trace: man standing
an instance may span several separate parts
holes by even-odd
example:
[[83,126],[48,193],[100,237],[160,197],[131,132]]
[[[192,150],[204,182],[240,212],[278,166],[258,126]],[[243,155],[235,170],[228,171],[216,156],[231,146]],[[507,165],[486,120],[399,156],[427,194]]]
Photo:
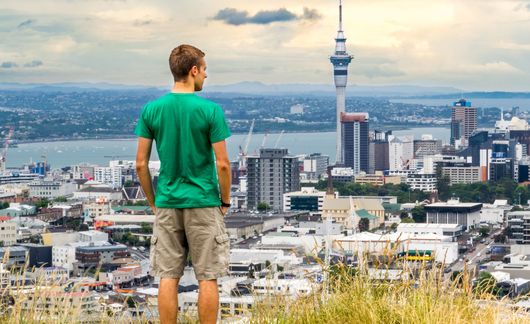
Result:
[[[183,273],[189,252],[199,287],[198,311],[200,323],[215,323],[218,315],[219,301],[217,279],[227,274],[229,255],[229,240],[223,218],[230,206],[230,163],[227,156],[225,140],[230,134],[223,112],[219,105],[197,96],[194,91],[201,91],[206,77],[206,62],[202,51],[190,45],[180,45],[171,51],[169,63],[175,82],[171,92],[146,105],[142,111],[134,133],[139,136],[136,166],[139,179],[148,201],[156,216],[151,243],[151,275],[160,277],[158,304],[161,323],[176,323],[178,304],[178,282]],[[148,165],[154,138],[160,161],[160,172],[155,196]]]

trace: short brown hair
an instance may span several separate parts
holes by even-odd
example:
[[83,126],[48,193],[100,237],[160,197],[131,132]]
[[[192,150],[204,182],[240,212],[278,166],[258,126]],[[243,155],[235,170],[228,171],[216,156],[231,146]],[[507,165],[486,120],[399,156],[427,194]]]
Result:
[[196,47],[189,45],[183,44],[173,49],[169,57],[169,65],[175,81],[180,81],[186,78],[193,66],[201,67],[201,60],[206,54]]

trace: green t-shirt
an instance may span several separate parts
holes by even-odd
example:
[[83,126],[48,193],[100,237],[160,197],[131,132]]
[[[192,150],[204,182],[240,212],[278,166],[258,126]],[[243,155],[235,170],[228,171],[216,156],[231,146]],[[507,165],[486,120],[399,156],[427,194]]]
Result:
[[161,165],[156,192],[155,206],[163,208],[194,208],[220,206],[220,193],[212,144],[227,139],[231,134],[220,106],[193,93],[169,93],[151,102],[143,108],[134,132],[137,136],[154,139]]

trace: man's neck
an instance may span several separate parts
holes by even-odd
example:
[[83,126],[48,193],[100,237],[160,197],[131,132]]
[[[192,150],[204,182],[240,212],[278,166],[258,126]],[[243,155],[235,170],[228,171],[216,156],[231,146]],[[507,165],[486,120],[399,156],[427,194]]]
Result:
[[195,92],[195,88],[193,83],[187,82],[175,82],[171,92],[176,93],[193,93]]

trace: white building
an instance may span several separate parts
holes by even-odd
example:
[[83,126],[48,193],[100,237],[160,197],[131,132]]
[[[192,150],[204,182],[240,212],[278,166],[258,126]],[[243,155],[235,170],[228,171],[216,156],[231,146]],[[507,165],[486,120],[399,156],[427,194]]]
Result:
[[350,182],[354,180],[354,171],[352,168],[348,167],[334,167],[331,172],[331,174],[333,181],[344,182]]
[[50,288],[46,290],[39,289],[28,293],[26,297],[21,304],[21,309],[26,312],[35,312],[39,314],[46,312],[57,317],[70,317],[71,322],[79,322],[89,314],[94,314],[99,311],[100,306],[98,301],[100,296],[94,292],[66,292],[63,290]]
[[60,267],[65,269],[69,272],[74,271],[73,265],[76,261],[76,251],[77,247],[84,246],[89,246],[89,244],[93,244],[97,246],[110,245],[110,242],[100,241],[98,242],[84,242],[68,243],[64,245],[54,246],[52,248],[52,262],[53,266]]
[[83,211],[84,215],[91,216],[89,217],[95,218],[103,215],[107,215],[111,213],[111,207],[107,200],[102,199],[92,200],[84,202],[83,203]]
[[[300,191],[287,193],[283,194],[283,211],[287,212],[295,210],[305,210],[313,212],[322,212],[322,208],[324,203],[324,199],[326,195],[326,191],[319,191],[312,187],[302,187]],[[334,195],[337,196],[337,193]]]
[[16,243],[17,235],[17,223],[12,221],[11,222],[11,217],[7,216],[0,216],[0,243],[4,246],[10,246]]
[[315,235],[296,235],[291,233],[292,235],[288,235],[290,233],[273,232],[266,235],[261,238],[261,245],[265,245],[273,247],[278,246],[277,250],[281,246],[301,247],[306,254],[313,254],[321,249],[323,245],[323,236]]
[[294,265],[301,264],[302,260],[294,255],[285,253],[281,250],[273,250],[245,249],[230,249],[230,264],[245,264],[254,263],[252,264],[270,262],[271,264],[275,264],[283,266],[289,266]]
[[4,288],[8,287],[11,283],[10,277],[11,279],[11,273],[10,271],[6,269],[6,265],[2,263],[0,263],[0,288]]
[[463,225],[465,230],[476,227],[480,222],[480,211],[482,208],[482,203],[461,203],[457,197],[456,199],[452,199],[446,202],[438,202],[424,206],[427,213],[427,223],[448,224],[458,224]]
[[426,192],[437,192],[437,179],[435,174],[408,174],[406,182],[411,188],[411,190],[420,190]]
[[404,170],[409,168],[409,164],[413,161],[414,153],[413,136],[398,136],[389,135],[389,170]]
[[343,251],[347,253],[357,254],[361,256],[363,253],[384,254],[391,252],[396,253],[410,251],[431,251],[436,262],[442,262],[447,264],[455,262],[458,258],[458,242],[452,242],[450,237],[431,234],[418,235],[407,233],[394,233],[382,235],[366,232],[362,232],[350,236],[335,238],[333,242],[335,248]]
[[309,294],[316,288],[317,284],[313,283],[307,279],[276,279],[262,278],[257,280],[252,284],[253,292],[258,295],[278,295],[301,296],[305,296]]
[[44,284],[53,285],[58,285],[66,283],[69,278],[69,272],[66,268],[54,266],[50,267],[45,267],[39,268],[35,270],[34,275],[36,282],[40,285],[46,285]]
[[71,196],[76,189],[76,184],[73,182],[63,182],[51,180],[42,180],[38,179],[28,184],[29,189],[29,193],[31,197],[54,199],[61,196]]
[[95,242],[104,241],[102,242],[108,241],[108,233],[106,233],[101,231],[93,230],[88,230],[90,231],[86,231],[78,232],[79,236],[79,242]]
[[495,200],[493,204],[484,204],[480,212],[480,223],[497,224],[503,224],[504,220],[505,213],[509,211],[513,207],[508,204],[507,200]]
[[123,184],[122,177],[122,166],[115,166],[113,167],[96,167],[94,170],[94,180],[108,185],[114,188],[121,188]]
[[463,234],[464,231],[462,225],[456,224],[439,224],[417,223],[401,223],[397,226],[396,233],[404,233],[414,235],[425,235],[429,234],[431,235],[446,236],[451,237],[452,241],[456,241],[457,237]]
[[122,191],[118,190],[114,190],[113,188],[106,186],[89,186],[74,192],[74,198],[81,200],[96,200],[117,201],[122,200],[123,196]]
[[75,255],[76,247],[69,244],[61,246],[56,246],[52,247],[52,262],[53,266],[64,268],[69,272],[73,271],[73,264],[76,260]]
[[329,164],[329,156],[318,153],[314,153],[306,156],[303,160],[303,170],[300,176],[305,175],[308,181],[316,181],[320,179],[322,175],[326,173],[327,168]]
[[93,179],[94,177],[94,169],[98,166],[96,165],[84,164],[81,164],[77,165],[73,165],[71,170],[72,176],[73,174],[73,179]]

